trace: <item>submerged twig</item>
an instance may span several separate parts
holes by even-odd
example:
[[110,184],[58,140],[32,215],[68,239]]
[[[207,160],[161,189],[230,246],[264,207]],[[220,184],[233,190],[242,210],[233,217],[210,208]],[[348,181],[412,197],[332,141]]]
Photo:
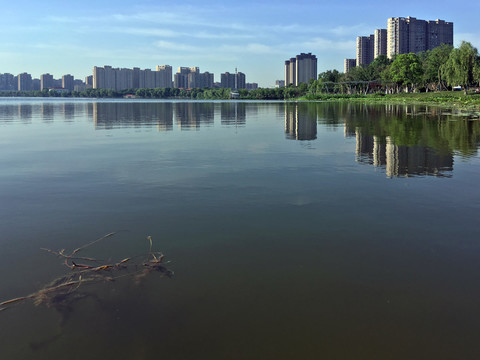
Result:
[[[169,277],[173,276],[173,272],[165,267],[163,262],[164,254],[152,251],[153,245],[152,239],[149,235],[147,238],[150,246],[148,254],[129,257],[117,262],[103,264],[99,264],[100,260],[94,258],[75,256],[79,252],[84,249],[116,234],[113,232],[86,244],[76,249],[70,254],[65,254],[65,250],[55,251],[43,248],[41,249],[64,259],[64,263],[72,272],[54,280],[42,289],[27,296],[14,298],[0,303],[0,312],[27,300],[32,300],[35,305],[44,305],[48,307],[53,307],[60,311],[79,298],[87,296],[89,294],[80,294],[76,291],[82,286],[102,282],[110,282],[125,277],[133,277],[136,283],[149,274],[155,271]],[[78,264],[74,261],[81,261],[86,263]]]

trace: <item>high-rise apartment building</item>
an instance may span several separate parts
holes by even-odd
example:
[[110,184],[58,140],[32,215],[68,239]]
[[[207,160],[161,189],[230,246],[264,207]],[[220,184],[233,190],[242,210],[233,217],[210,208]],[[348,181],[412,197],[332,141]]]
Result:
[[13,74],[7,73],[3,73],[5,74],[0,74],[0,92],[1,90],[8,91],[13,91],[17,90],[18,84],[18,82],[16,78]]
[[31,74],[26,73],[22,73],[17,76],[18,80],[18,91],[28,91],[33,90],[33,84]]
[[352,68],[356,67],[356,59],[345,59],[344,62],[344,73],[348,73]]
[[72,75],[68,74],[62,76],[62,88],[67,89],[65,90],[73,91],[74,89],[74,78]]
[[374,33],[374,59],[381,55],[387,55],[387,29],[376,29]]
[[94,67],[92,78],[93,88],[118,90],[144,88],[170,88],[172,85],[171,70],[171,66],[167,65],[161,65],[157,66],[157,71],[153,71],[149,69],[141,70],[137,68],[130,69],[126,68],[113,68],[110,66],[105,65],[104,67]]
[[214,74],[209,72],[201,73],[199,67],[179,67],[176,74],[174,76],[174,88],[183,88],[187,89],[196,88],[214,88]]
[[246,78],[245,74],[241,72],[237,72],[236,75],[237,80],[236,85],[236,89],[246,89]]
[[361,36],[357,37],[357,49],[356,66],[365,66],[373,62],[374,58],[374,34],[367,36]]
[[292,84],[297,86],[301,83],[308,83],[312,79],[317,80],[317,60],[316,56],[310,53],[306,54],[302,53],[294,58],[285,61],[285,84],[288,85]]
[[156,68],[156,81],[159,88],[171,88],[172,86],[172,67],[169,65],[157,65]]
[[53,87],[54,87],[54,82],[53,75],[46,73],[48,74],[43,74],[40,76],[41,86],[40,85],[41,90],[46,89]]
[[88,86],[93,87],[93,75],[89,75],[91,76],[86,76],[85,79],[85,85]]
[[188,74],[190,74],[191,70],[191,68],[187,67],[178,67],[177,72],[174,76],[174,87],[177,88],[182,88],[187,89],[188,87]]
[[416,53],[434,49],[442,44],[453,45],[453,23],[438,19],[431,21],[420,20],[413,17],[397,17],[393,18],[389,18],[387,24],[387,56],[391,59],[394,55],[408,53]]
[[241,72],[233,73],[226,72],[221,74],[221,87],[223,88],[240,89],[246,89],[246,78],[245,74]]
[[442,20],[437,19],[437,20],[428,21],[427,32],[428,45],[428,49],[430,50],[443,44],[449,45],[453,45],[453,23]]

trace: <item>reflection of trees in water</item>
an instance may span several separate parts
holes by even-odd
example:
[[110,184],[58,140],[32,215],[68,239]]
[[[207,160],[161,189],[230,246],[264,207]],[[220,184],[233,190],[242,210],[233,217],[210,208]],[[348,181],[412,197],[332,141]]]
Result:
[[453,171],[453,155],[458,154],[465,157],[475,156],[480,143],[480,123],[460,117],[452,118],[451,114],[446,114],[441,108],[418,105],[373,105],[353,103],[320,102],[304,104],[286,104],[285,111],[285,126],[290,138],[298,138],[302,135],[298,130],[302,123],[299,119],[316,118],[319,124],[336,129],[343,123],[345,136],[350,137],[355,137],[357,141],[356,150],[357,161],[377,166],[384,166],[388,176],[396,176],[418,174],[424,174],[442,176],[447,176],[446,172]]
[[423,146],[433,148],[438,154],[449,155],[458,153],[464,156],[470,156],[475,155],[480,144],[480,122],[458,117],[452,118],[452,116],[443,114],[440,108],[412,105],[407,106],[399,105],[367,106],[359,105],[356,111],[350,112],[351,116],[345,117],[346,133],[356,133],[358,128],[363,135],[376,136],[384,139],[388,136],[396,146]]
[[349,137],[354,134],[357,140],[357,147],[356,152],[358,161],[379,166],[385,166],[388,176],[419,174],[446,176],[446,172],[453,170],[453,154],[458,153],[464,156],[472,156],[476,154],[480,139],[480,127],[478,123],[461,118],[457,118],[453,122],[451,116],[443,115],[441,109],[415,105],[404,106],[400,105],[370,106],[359,105],[355,111],[346,113],[351,115],[345,118],[346,133]]

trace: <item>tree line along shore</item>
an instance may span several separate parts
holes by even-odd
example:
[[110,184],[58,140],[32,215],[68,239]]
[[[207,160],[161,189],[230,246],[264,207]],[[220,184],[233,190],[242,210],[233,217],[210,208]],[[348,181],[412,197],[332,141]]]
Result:
[[342,100],[376,102],[415,102],[480,107],[480,57],[476,48],[466,41],[457,48],[445,45],[417,54],[412,53],[396,55],[392,60],[381,54],[368,66],[351,68],[348,73],[341,73],[336,70],[329,70],[319,74],[318,79],[296,86],[290,85],[280,88],[262,88],[251,90],[242,89],[234,90],[227,88],[180,89],[176,88],[128,89],[117,91],[106,89],[87,89],[83,91],[55,91],[49,90],[20,92],[16,91],[0,92],[0,96],[7,97],[64,97],[87,98],[120,98],[169,99],[222,100],[234,98],[249,100],[284,100],[329,101]]

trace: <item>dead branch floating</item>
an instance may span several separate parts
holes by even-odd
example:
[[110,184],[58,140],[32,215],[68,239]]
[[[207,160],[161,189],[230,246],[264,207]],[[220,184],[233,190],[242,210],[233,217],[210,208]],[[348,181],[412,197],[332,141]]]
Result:
[[0,303],[0,312],[28,300],[32,300],[35,305],[44,305],[48,307],[52,307],[61,312],[72,303],[81,298],[95,294],[90,294],[78,291],[80,287],[101,282],[109,282],[114,281],[120,278],[131,277],[137,284],[145,277],[153,272],[161,273],[163,276],[172,277],[174,273],[166,267],[163,261],[164,257],[163,253],[152,251],[153,245],[151,236],[146,237],[150,246],[147,254],[126,258],[117,262],[105,263],[101,260],[89,257],[78,256],[79,252],[105,239],[112,237],[116,233],[109,233],[72,251],[69,255],[65,249],[55,251],[48,249],[41,249],[56,256],[64,259],[64,265],[70,269],[67,274],[53,281],[42,289],[27,296],[14,298]]

